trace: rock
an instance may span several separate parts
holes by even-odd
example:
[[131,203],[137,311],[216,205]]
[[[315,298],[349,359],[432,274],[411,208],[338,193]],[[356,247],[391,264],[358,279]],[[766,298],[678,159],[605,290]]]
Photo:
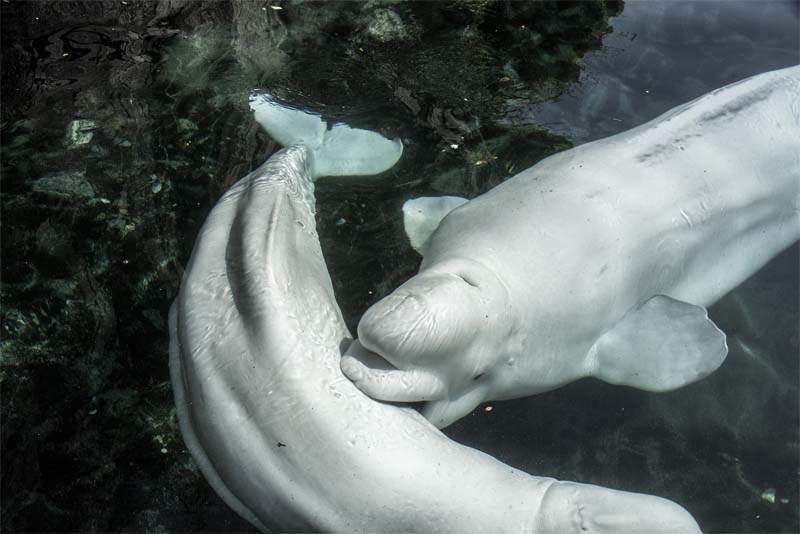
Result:
[[409,35],[404,22],[398,14],[393,9],[379,9],[373,12],[367,27],[367,32],[369,36],[380,42],[387,42],[406,39]]
[[51,258],[67,258],[72,252],[68,236],[63,229],[59,229],[53,226],[48,218],[38,228],[36,232],[36,248],[38,252],[44,256]]
[[182,134],[187,135],[191,135],[199,128],[195,123],[188,119],[180,118],[176,120],[178,131]]
[[154,174],[151,177],[150,190],[155,194],[159,193],[162,189],[162,183],[158,176]]
[[92,140],[94,131],[97,127],[95,122],[91,120],[81,119],[71,121],[67,128],[66,137],[66,144],[70,147],[74,147],[87,144]]
[[35,193],[39,193],[53,199],[74,202],[87,199],[94,197],[95,193],[93,186],[87,181],[83,172],[77,171],[64,171],[50,174],[35,181],[32,188]]

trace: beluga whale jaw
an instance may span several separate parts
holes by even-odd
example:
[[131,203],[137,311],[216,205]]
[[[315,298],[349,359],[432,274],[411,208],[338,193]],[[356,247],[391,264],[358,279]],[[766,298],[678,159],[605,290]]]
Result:
[[342,360],[342,370],[360,389],[377,399],[392,401],[428,401],[423,412],[436,426],[445,427],[487,400],[509,399],[546,391],[587,376],[651,391],[669,391],[705,377],[723,363],[727,353],[726,337],[707,316],[706,309],[800,237],[800,67],[796,66],[744,79],[679,106],[640,127],[551,156],[470,202],[452,196],[409,200],[403,208],[408,238],[424,258],[418,274],[368,310],[358,325],[358,342]]
[[338,308],[315,228],[313,181],[320,174],[373,174],[389,168],[400,157],[402,146],[375,134],[339,125],[328,131],[319,117],[281,106],[271,98],[257,97],[250,102],[257,118],[273,137],[290,146],[274,154],[267,162],[234,185],[213,208],[199,234],[170,315],[170,370],[182,436],[205,477],[227,504],[261,531],[416,532],[698,532],[697,524],[683,507],[662,498],[528,475],[447,438],[415,410],[374,401],[354,386],[340,371],[341,353],[353,342]]

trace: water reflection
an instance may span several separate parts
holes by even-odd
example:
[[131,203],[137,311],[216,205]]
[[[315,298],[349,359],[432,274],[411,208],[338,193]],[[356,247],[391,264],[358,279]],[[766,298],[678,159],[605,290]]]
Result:
[[615,134],[647,121],[679,103],[688,101],[719,87],[755,74],[798,64],[800,45],[797,3],[778,1],[755,2],[744,0],[720,2],[669,2],[627,1],[623,13],[610,21],[614,31],[605,38],[602,50],[590,52],[581,61],[582,68],[580,81],[553,101],[511,107],[505,120],[513,124],[537,123],[568,136],[577,144]]

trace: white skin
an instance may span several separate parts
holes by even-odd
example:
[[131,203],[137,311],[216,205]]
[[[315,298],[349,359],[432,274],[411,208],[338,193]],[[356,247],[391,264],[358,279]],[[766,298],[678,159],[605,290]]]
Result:
[[357,389],[340,371],[341,352],[352,343],[337,305],[315,229],[312,174],[311,152],[302,145],[277,152],[268,162],[232,187],[215,206],[200,232],[170,316],[170,367],[179,423],[185,441],[209,483],[234,510],[263,531],[411,532],[642,533],[700,531],[691,516],[681,506],[662,498],[528,475],[489,456],[448,439],[415,410],[374,401]]
[[[669,390],[706,376],[722,363],[726,353],[724,337],[706,317],[704,308],[727,293],[800,237],[800,66],[759,75],[708,94],[633,130],[554,155],[448,214],[427,242],[420,272],[366,312],[358,327],[359,341],[342,361],[342,370],[360,389],[375,398],[394,401],[429,401],[422,413],[438,426],[447,426],[486,400],[515,398],[546,391],[588,375],[657,392]],[[673,344],[659,348],[661,338]]]

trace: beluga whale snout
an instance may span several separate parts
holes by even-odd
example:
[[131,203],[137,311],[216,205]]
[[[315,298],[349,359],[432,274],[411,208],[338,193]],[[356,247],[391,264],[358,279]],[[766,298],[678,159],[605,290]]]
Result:
[[[403,213],[408,239],[423,256],[420,272],[366,312],[358,326],[359,341],[342,359],[344,373],[366,394],[387,401],[427,401],[422,413],[439,427],[447,426],[485,401],[530,396],[588,376],[653,392],[672,390],[706,377],[721,365],[727,354],[726,337],[709,318],[705,309],[800,238],[800,65],[755,76],[704,95],[632,130],[553,155],[469,202],[455,197],[418,198],[405,202]],[[466,265],[472,267],[480,283],[457,286],[444,281]],[[424,306],[395,306],[402,300],[424,302]]]
[[662,498],[528,475],[485,454],[450,440],[414,409],[373,401],[342,374],[342,350],[354,344],[338,308],[315,228],[314,180],[325,173],[340,175],[377,173],[392,166],[402,153],[401,143],[340,124],[329,129],[320,116],[284,106],[268,96],[250,100],[257,119],[271,136],[287,146],[234,185],[216,204],[200,231],[170,314],[170,370],[181,434],[205,478],[229,506],[261,531],[402,532],[438,533],[544,532],[699,532],[697,525],[686,509]]
[[[513,309],[506,291],[492,273],[477,262],[466,259],[451,261],[436,269],[423,271],[366,311],[359,324],[357,340],[343,360],[346,375],[373,398],[391,401],[435,400],[456,393],[447,389],[459,384],[462,391],[458,402],[469,404],[490,394],[500,384],[495,384],[494,364],[503,361],[506,367],[513,368],[514,360],[498,349],[512,335]],[[370,351],[393,366],[380,371],[363,363]],[[454,370],[450,368],[454,360],[461,362]],[[494,343],[487,342],[487,338],[495,339]]]

